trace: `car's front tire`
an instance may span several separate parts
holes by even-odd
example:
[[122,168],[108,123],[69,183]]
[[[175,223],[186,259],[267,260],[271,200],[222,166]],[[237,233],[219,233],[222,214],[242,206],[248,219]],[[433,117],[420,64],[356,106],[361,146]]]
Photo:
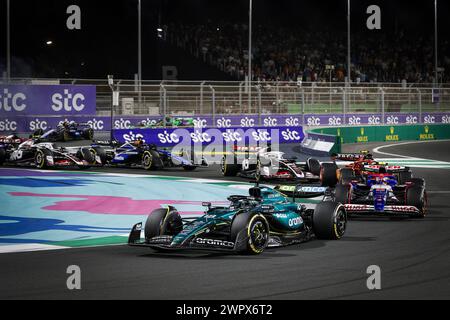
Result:
[[146,242],[147,241],[152,238],[157,236],[168,235],[175,235],[182,231],[183,225],[180,215],[177,210],[172,207],[166,208],[160,208],[153,211],[148,217],[146,221],[144,230]]
[[313,215],[313,230],[315,235],[317,239],[328,240],[338,240],[342,238],[345,233],[347,224],[347,217],[346,213],[345,208],[342,204],[336,202],[330,201],[326,201],[318,204],[315,209]]
[[142,156],[142,165],[145,170],[151,170],[152,168],[153,162],[153,158],[152,154],[148,151],[145,151]]
[[239,214],[234,217],[231,228],[231,241],[234,242],[237,252],[241,254],[248,254],[253,255],[260,254],[265,250],[268,245],[269,239],[269,226],[268,222],[264,216],[260,214],[248,212]]
[[47,156],[49,156],[51,155],[50,151],[49,151],[45,149],[39,149],[36,151],[35,158],[35,164],[38,169],[44,169],[48,167]]

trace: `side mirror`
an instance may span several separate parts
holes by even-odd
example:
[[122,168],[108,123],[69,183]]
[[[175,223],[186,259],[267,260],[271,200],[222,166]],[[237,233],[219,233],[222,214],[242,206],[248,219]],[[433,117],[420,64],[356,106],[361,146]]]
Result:
[[202,206],[205,207],[209,208],[207,209],[210,210],[212,206],[211,202],[202,202]]

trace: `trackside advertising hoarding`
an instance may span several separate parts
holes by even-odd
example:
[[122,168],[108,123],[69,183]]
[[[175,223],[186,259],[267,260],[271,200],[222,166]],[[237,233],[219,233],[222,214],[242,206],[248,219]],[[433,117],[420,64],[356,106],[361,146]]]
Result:
[[[111,118],[107,116],[97,116],[94,114],[87,115],[82,113],[62,115],[56,112],[51,115],[41,115],[17,116],[17,114],[9,113],[0,116],[0,134],[17,132],[24,133],[29,133],[39,129],[47,130],[56,126],[62,121],[66,120],[81,123],[87,123],[96,131],[111,131]],[[261,124],[260,126],[258,116],[245,115],[235,116],[217,116],[214,122],[212,116],[192,116],[194,128],[201,129],[215,127],[219,129],[238,128],[246,128],[263,127],[268,128],[285,126],[290,127],[303,126],[303,120],[301,115],[291,115],[287,116],[277,115],[261,115]],[[356,126],[363,125],[369,125],[377,126],[382,124],[382,115],[365,115],[359,114],[348,117],[341,115],[304,115],[305,126],[314,127],[338,127],[346,125]],[[385,113],[385,122],[390,125],[410,125],[419,124],[421,120],[426,124],[450,124],[450,113],[424,113],[421,115],[413,113],[407,114]],[[113,118],[112,125],[112,129],[132,129],[142,125],[151,127],[155,125],[163,118],[160,116],[122,116],[118,115]]]
[[300,143],[304,137],[303,129],[300,125],[295,127],[286,127],[268,128],[264,127],[246,128],[214,128],[208,129],[182,128],[126,129],[114,130],[114,139],[120,142],[127,142],[135,140],[139,138],[145,140],[146,143],[153,144],[163,147],[171,147],[181,145],[192,145],[196,144],[203,145],[230,145],[234,144],[245,145],[271,144]]
[[96,87],[92,85],[0,85],[0,117],[10,119],[10,121],[23,121],[18,117],[34,115],[58,116],[77,115],[96,115]]
[[[429,124],[427,125],[414,125],[392,126],[371,126],[341,127],[335,128],[333,127],[314,129],[306,133],[308,139],[314,141],[330,141],[336,138],[333,152],[341,152],[341,144],[350,143],[390,142],[407,141],[420,141],[435,140],[450,139],[450,124]],[[313,147],[308,152],[321,152]]]

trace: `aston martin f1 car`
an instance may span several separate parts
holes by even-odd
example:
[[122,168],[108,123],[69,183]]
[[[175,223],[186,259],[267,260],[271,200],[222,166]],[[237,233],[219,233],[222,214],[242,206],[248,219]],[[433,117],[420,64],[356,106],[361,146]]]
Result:
[[[143,246],[162,251],[174,251],[183,249],[217,251],[245,254],[260,254],[267,248],[285,246],[300,243],[315,238],[327,240],[338,240],[344,235],[347,223],[346,209],[342,204],[329,200],[319,203],[314,210],[306,208],[292,199],[290,200],[274,189],[257,186],[249,190],[249,196],[237,195],[229,197],[230,205],[226,207],[212,207],[210,203],[204,203],[206,210],[204,215],[198,218],[190,219],[182,219],[177,210],[171,206],[154,210],[148,217],[145,226],[141,223],[134,225],[129,236],[128,244],[132,246]],[[141,239],[141,232],[144,228],[145,239]]]
[[224,176],[238,176],[259,181],[278,181],[312,184],[316,184],[317,187],[324,186],[334,186],[337,182],[337,166],[333,163],[320,163],[317,159],[309,158],[306,163],[298,164],[295,158],[289,159],[285,157],[283,152],[273,151],[269,148],[235,147],[231,156],[225,156],[222,158],[221,171]]
[[335,189],[335,201],[344,204],[349,216],[356,215],[370,216],[371,215],[378,216],[422,218],[425,216],[427,208],[427,197],[425,180],[418,178],[410,178],[405,181],[399,181],[398,176],[393,173],[400,167],[386,167],[378,165],[370,165],[364,167],[361,174],[352,178],[349,182],[338,184]]
[[101,161],[99,157],[95,155],[92,147],[58,147],[51,143],[43,143],[30,139],[23,142],[18,145],[9,143],[0,143],[0,165],[6,164],[17,165],[34,166],[40,169],[56,167],[71,167],[88,168],[92,166],[97,166],[101,165]]
[[[137,140],[119,145],[115,142],[99,143],[94,145],[99,152],[97,155],[102,159],[102,163],[114,166],[125,166],[129,167],[136,166],[141,167],[147,170],[156,169],[160,169],[176,167],[180,167],[187,171],[192,171],[199,167],[207,167],[208,165],[205,159],[200,159],[196,161],[194,158],[194,154],[191,153],[189,160],[186,154],[177,155],[166,150],[160,150],[154,145],[144,143],[143,140]],[[106,144],[109,145],[109,148],[100,148]]]
[[44,142],[65,142],[73,140],[92,140],[94,136],[94,132],[92,128],[87,124],[79,123],[81,124],[76,123],[73,121],[69,122],[65,121],[54,129],[52,129],[44,133],[44,132],[41,128],[33,133],[32,138],[37,139]]

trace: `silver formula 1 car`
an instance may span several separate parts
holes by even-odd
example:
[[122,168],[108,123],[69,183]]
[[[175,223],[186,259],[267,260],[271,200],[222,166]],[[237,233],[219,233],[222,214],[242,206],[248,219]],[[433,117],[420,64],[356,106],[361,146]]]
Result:
[[300,163],[294,158],[286,158],[284,152],[272,151],[270,147],[268,148],[235,147],[231,155],[227,155],[222,158],[221,171],[224,176],[239,176],[248,179],[254,179],[258,181],[269,181],[278,183],[289,182],[295,183],[314,184],[318,187],[323,186],[334,187],[337,182],[337,167],[335,163],[321,163],[316,159],[310,158],[304,163]]

